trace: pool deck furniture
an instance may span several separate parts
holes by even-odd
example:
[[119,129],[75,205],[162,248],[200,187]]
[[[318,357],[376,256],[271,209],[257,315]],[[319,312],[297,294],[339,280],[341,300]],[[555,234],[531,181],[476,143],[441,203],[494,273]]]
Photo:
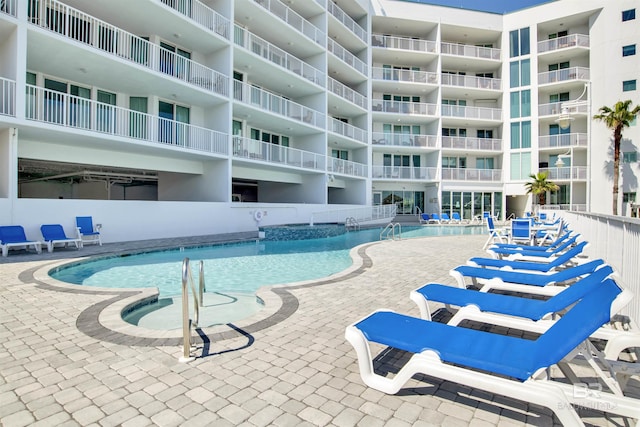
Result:
[[71,245],[75,245],[76,249],[80,249],[83,246],[81,238],[71,238],[66,235],[62,225],[58,224],[45,224],[40,227],[44,242],[46,243],[48,252],[53,252],[55,245],[61,245],[63,248]]
[[97,244],[102,246],[101,235],[100,233],[101,225],[99,224],[94,227],[92,217],[90,216],[80,216],[76,218],[78,238],[80,238],[83,244]]
[[9,249],[16,248],[22,248],[27,249],[32,246],[39,255],[41,253],[42,243],[39,241],[34,241],[27,239],[23,226],[17,225],[12,225],[10,226],[0,226],[0,245],[3,257],[7,257]]
[[509,243],[509,233],[505,229],[499,228],[495,226],[493,218],[489,216],[485,218],[489,234],[489,237],[483,247],[483,250],[486,250],[491,244],[500,243]]

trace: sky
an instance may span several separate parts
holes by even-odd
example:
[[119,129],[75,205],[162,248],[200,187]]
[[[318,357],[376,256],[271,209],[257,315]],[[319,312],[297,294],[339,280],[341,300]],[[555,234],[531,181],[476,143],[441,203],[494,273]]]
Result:
[[554,0],[404,0],[414,2],[446,6],[472,10],[477,10],[502,14],[548,2]]

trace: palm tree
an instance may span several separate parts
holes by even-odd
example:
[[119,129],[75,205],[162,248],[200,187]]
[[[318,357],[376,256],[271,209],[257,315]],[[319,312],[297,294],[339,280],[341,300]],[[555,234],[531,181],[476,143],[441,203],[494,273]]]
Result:
[[604,106],[599,109],[600,114],[594,115],[592,119],[596,120],[603,121],[607,127],[613,131],[614,154],[613,173],[613,215],[617,215],[619,184],[620,154],[620,148],[622,137],[622,131],[624,127],[628,127],[631,122],[640,111],[640,105],[638,105],[630,111],[631,99],[624,101],[619,101],[611,108]]
[[547,180],[548,172],[538,172],[540,173],[528,175],[533,180],[525,184],[526,189],[526,194],[532,194],[538,196],[538,202],[541,206],[545,204],[546,194],[548,192],[554,192],[558,190],[559,186],[551,181]]

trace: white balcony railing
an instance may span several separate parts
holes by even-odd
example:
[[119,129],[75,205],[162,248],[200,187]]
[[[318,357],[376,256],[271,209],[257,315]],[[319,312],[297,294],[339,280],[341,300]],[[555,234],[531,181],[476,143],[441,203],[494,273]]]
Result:
[[165,4],[191,19],[195,22],[212,31],[227,39],[230,37],[230,21],[226,18],[200,1],[196,0],[191,0],[187,1],[181,0],[160,0]]
[[375,112],[398,113],[402,114],[421,115],[425,115],[434,116],[437,111],[437,105],[428,103],[412,102],[381,100],[372,100],[372,110]]
[[325,45],[325,33],[292,9],[288,7],[278,0],[253,0],[258,4],[268,10],[273,14],[318,44],[324,47]]
[[327,170],[328,172],[360,177],[367,177],[367,165],[337,158],[329,157],[328,159]]
[[572,34],[566,36],[545,40],[538,42],[538,53],[542,53],[550,51],[572,47],[583,47],[588,48],[590,45],[590,40],[588,35],[576,34]]
[[470,45],[454,43],[442,42],[441,45],[441,53],[447,55],[453,55],[494,60],[500,61],[501,56],[501,50],[496,48],[492,48]]
[[28,119],[60,126],[145,141],[183,147],[188,149],[226,155],[228,154],[228,138],[227,134],[196,126],[102,103],[79,97],[26,84],[26,118]]
[[281,165],[291,167],[297,167],[321,171],[325,171],[326,156],[311,152],[243,137],[233,136],[233,149],[232,153],[234,158],[241,158]]
[[234,43],[239,46],[243,47],[251,52],[264,58],[273,63],[324,87],[325,75],[324,73],[303,61],[250,32],[243,28],[236,25],[234,28]]
[[443,136],[442,139],[442,148],[445,149],[478,150],[489,151],[493,151],[502,152],[502,139],[488,138],[460,137]]
[[30,9],[30,22],[73,40],[87,45],[120,58],[162,73],[212,92],[227,96],[229,80],[227,76],[198,63],[152,43],[144,39],[84,13],[55,0],[41,0],[37,9]]
[[585,67],[570,67],[572,68],[561,69],[552,71],[544,72],[538,74],[538,84],[544,84],[566,81],[577,80],[589,80],[590,76],[590,72],[589,68]]
[[438,73],[415,70],[396,69],[379,67],[374,67],[372,70],[372,79],[406,82],[411,83],[421,83],[438,84]]
[[368,67],[365,62],[361,60],[354,55],[343,47],[334,41],[329,38],[327,45],[328,51],[356,70],[365,75],[367,75],[368,71]]
[[0,77],[0,115],[16,116],[15,105],[16,97],[15,86],[15,82],[11,80],[5,79]]
[[487,120],[501,120],[502,116],[502,110],[494,108],[451,105],[442,105],[442,116]]
[[0,0],[0,13],[5,13],[12,16],[16,17],[17,15],[17,0]]
[[587,170],[586,166],[568,166],[566,167],[542,168],[539,169],[540,172],[547,172],[548,179],[557,181],[564,180],[587,180]]
[[437,53],[437,43],[434,41],[410,38],[393,36],[378,34],[373,34],[371,43],[373,47],[390,48],[392,49],[407,50],[419,52]]
[[374,132],[372,138],[372,142],[374,145],[395,146],[430,148],[437,148],[437,135],[408,134],[396,133]]
[[317,111],[294,102],[281,96],[274,94],[249,84],[238,81],[234,81],[234,99],[284,117],[319,127],[324,128],[326,120],[325,115]]
[[472,181],[483,181],[500,182],[502,178],[502,170],[498,169],[482,169],[460,168],[442,168],[442,179],[445,180]]
[[539,148],[550,148],[561,147],[565,148],[574,147],[587,147],[588,143],[588,134],[584,133],[567,133],[569,134],[547,135],[539,136]]
[[367,143],[367,132],[362,129],[341,121],[334,118],[330,118],[331,131],[344,136],[358,141],[363,143]]
[[366,31],[358,24],[348,15],[335,3],[331,0],[327,1],[327,9],[331,15],[332,15],[339,21],[348,29],[365,43],[367,42],[367,36]]
[[581,104],[574,104],[562,102],[554,102],[556,103],[540,104],[538,107],[538,116],[548,116],[550,115],[559,116],[562,111],[563,104],[565,104],[564,108],[567,108],[567,112],[572,114],[576,114],[580,113],[587,114],[588,112],[588,105],[586,102]]
[[473,88],[497,90],[501,90],[501,79],[494,78],[478,77],[469,75],[465,75],[442,73],[441,77],[443,86],[444,85]]
[[367,98],[349,87],[334,79],[328,76],[327,88],[333,93],[348,101],[353,103],[357,105],[362,108],[367,108]]
[[433,181],[438,179],[438,169],[434,167],[397,166],[392,166],[372,165],[372,179],[384,179],[397,180],[401,179],[406,180],[426,180]]

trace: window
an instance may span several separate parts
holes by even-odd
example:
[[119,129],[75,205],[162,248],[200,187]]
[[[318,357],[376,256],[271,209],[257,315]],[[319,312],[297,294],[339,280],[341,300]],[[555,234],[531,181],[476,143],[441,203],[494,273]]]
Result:
[[346,150],[342,150],[332,149],[332,157],[344,160],[348,160],[348,151]]
[[633,80],[623,81],[623,91],[635,91],[636,89],[636,81],[634,78]]
[[159,130],[158,137],[161,142],[170,143],[174,143],[184,145],[187,139],[188,127],[184,125],[190,123],[190,111],[188,107],[177,105],[170,103],[159,101],[158,104],[159,118],[158,122]]
[[515,122],[511,123],[511,149],[527,148],[531,147],[531,121],[525,121],[523,122]]
[[510,87],[526,86],[530,85],[530,59],[519,61],[515,61],[510,63]]
[[493,138],[493,131],[491,130],[484,130],[478,129],[477,132],[477,138]]
[[510,57],[515,57],[523,55],[527,55],[530,54],[529,27],[518,30],[514,30],[509,33],[510,43]]
[[512,118],[516,118],[520,117],[520,92],[511,92],[510,95],[510,117]]
[[447,157],[443,156],[442,161],[442,167],[445,168],[466,168],[466,157]]
[[453,137],[457,136],[462,137],[466,137],[468,131],[464,128],[442,128],[442,135],[445,136],[449,136]]
[[524,152],[520,153],[511,153],[511,180],[523,180],[528,179],[531,172],[531,152]]
[[635,163],[639,160],[637,158],[637,154],[636,150],[631,152],[623,152],[622,159],[624,164],[625,163]]
[[548,70],[551,71],[556,71],[560,69],[566,69],[570,67],[570,63],[569,61],[565,61],[567,62],[563,62],[554,64],[549,64],[548,66]]
[[552,103],[564,102],[569,101],[570,92],[564,92],[562,93],[549,95],[549,102]]
[[636,203],[636,192],[624,192],[623,195],[623,203]]
[[630,9],[622,12],[622,21],[625,22],[623,21],[635,20],[635,9]]
[[479,169],[494,169],[494,159],[492,158],[477,158],[476,161],[476,168]]
[[633,45],[629,45],[625,46],[622,47],[622,56],[624,57],[628,56],[632,56],[636,54],[636,46],[634,43]]

